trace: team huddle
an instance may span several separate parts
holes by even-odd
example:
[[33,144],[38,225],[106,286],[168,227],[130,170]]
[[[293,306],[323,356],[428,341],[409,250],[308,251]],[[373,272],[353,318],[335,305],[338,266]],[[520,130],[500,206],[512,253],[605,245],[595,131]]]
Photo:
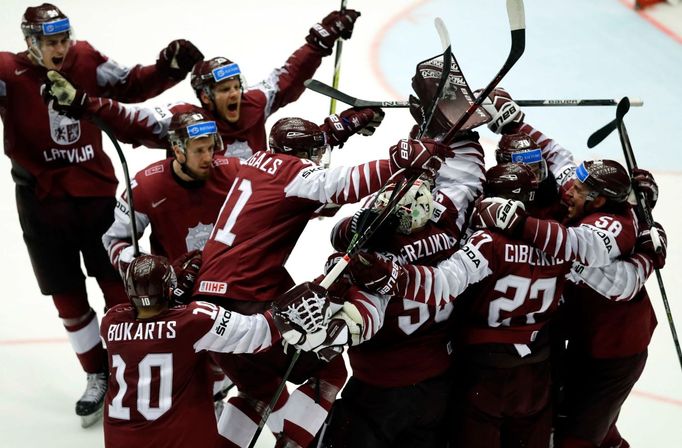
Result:
[[[654,208],[659,190],[649,171],[629,171],[614,160],[575,161],[570,151],[525,121],[525,114],[504,89],[496,88],[471,121],[453,134],[449,97],[437,102],[433,120],[425,119],[445,66],[442,55],[417,64],[409,106],[416,127],[396,131],[397,143],[387,149],[385,158],[353,166],[327,167],[322,158],[357,134],[371,137],[385,115],[378,107],[351,108],[316,122],[296,117],[281,118],[266,132],[267,117],[300,97],[324,57],[331,55],[338,39],[350,39],[360,13],[349,8],[332,12],[309,30],[304,44],[260,83],[246,86],[239,65],[225,57],[207,59],[189,40],[172,40],[151,66],[122,67],[83,41],[72,41],[70,20],[54,4],[26,8],[21,24],[28,50],[18,53],[0,52],[0,112],[4,125],[5,154],[11,159],[21,229],[40,290],[52,299],[88,381],[75,409],[85,428],[103,416],[106,447],[252,447],[264,423],[275,436],[277,447],[559,447],[564,448],[629,447],[615,427],[621,407],[643,370],[656,320],[644,283],[652,272],[665,266],[665,231],[656,223],[663,251],[632,205],[633,188]],[[364,200],[363,208],[333,226],[330,255],[318,278],[296,285],[284,265],[310,219]],[[135,173],[128,193],[116,199],[117,178],[102,145],[102,126],[124,143],[167,150],[167,157]],[[197,100],[147,108],[141,104],[189,76]],[[81,256],[88,275],[96,278],[108,308],[100,323],[88,301]],[[486,170],[477,127],[484,124],[500,138],[495,152],[496,165]],[[140,253],[137,242],[149,227],[149,253]]]

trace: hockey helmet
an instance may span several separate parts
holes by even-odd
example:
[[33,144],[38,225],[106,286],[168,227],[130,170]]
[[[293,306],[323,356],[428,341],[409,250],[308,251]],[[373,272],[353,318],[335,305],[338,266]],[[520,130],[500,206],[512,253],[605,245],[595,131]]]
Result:
[[177,284],[176,274],[170,264],[164,257],[152,255],[141,255],[132,260],[128,268],[125,277],[125,281],[126,291],[130,301],[136,309],[154,307],[158,305],[168,303]]
[[542,155],[542,150],[535,140],[530,135],[520,132],[512,134],[503,135],[499,142],[495,153],[497,164],[512,163],[522,163],[530,166],[540,182],[544,181],[547,177],[548,173],[547,165]]

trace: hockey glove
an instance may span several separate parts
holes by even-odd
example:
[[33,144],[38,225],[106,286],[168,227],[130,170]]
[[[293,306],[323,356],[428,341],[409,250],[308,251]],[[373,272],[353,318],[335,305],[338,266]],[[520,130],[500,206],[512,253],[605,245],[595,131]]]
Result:
[[195,282],[202,264],[202,255],[200,250],[194,250],[184,254],[172,263],[173,268],[177,278],[177,285],[173,292],[174,297],[177,302],[185,304],[190,302]]
[[[490,101],[485,101],[482,106],[491,116],[492,120],[487,125],[492,132],[499,134],[504,134],[516,131],[523,122],[525,117],[525,113],[521,111],[520,107],[515,103],[509,93],[502,88],[496,88],[487,96]],[[481,89],[474,92],[477,98],[482,93]]]
[[390,260],[386,260],[380,257],[375,253],[361,252],[352,257],[349,266],[349,270],[355,283],[369,291],[384,295],[404,297],[408,281],[407,272],[400,266]]
[[338,38],[348,39],[351,37],[355,21],[361,15],[360,12],[350,9],[346,9],[342,11],[335,11],[326,16],[321,22],[314,25],[309,31],[306,41],[310,44],[319,49],[325,55],[331,55],[335,43]]
[[195,63],[203,60],[204,55],[192,42],[182,39],[171,41],[160,53],[156,62],[156,66],[158,70],[175,80],[181,80],[185,78],[187,74],[191,71]]
[[326,338],[326,329],[331,313],[325,288],[311,282],[305,282],[294,287],[276,299],[272,305],[272,312],[275,324],[286,342],[305,351],[311,350],[323,343]]
[[431,139],[424,138],[420,140],[412,139],[403,139],[389,149],[389,159],[391,167],[391,171],[395,173],[398,169],[405,169],[406,174],[426,174],[431,177],[435,177],[441,165],[442,161],[451,154],[451,150],[446,146]]
[[644,194],[647,205],[650,210],[654,208],[658,199],[659,191],[657,184],[652,174],[648,171],[637,168],[632,171],[632,181],[634,189]]
[[370,108],[351,108],[344,111],[339,115],[335,114],[326,118],[321,128],[325,133],[328,143],[332,146],[338,146],[346,142],[350,136],[357,133],[366,136],[372,135],[377,127],[381,124],[385,114],[382,109],[375,107]]
[[78,120],[83,114],[87,106],[87,94],[76,87],[60,73],[53,70],[47,71],[47,81],[41,88],[41,90],[45,103],[59,113]]
[[521,232],[527,216],[524,204],[517,200],[498,198],[494,198],[487,198],[476,204],[476,210],[482,226],[499,230],[508,235],[517,236],[517,231]]
[[667,253],[667,236],[665,231],[659,223],[655,222],[653,226],[657,229],[661,247],[661,251],[657,253],[651,236],[651,229],[644,229],[638,236],[636,243],[635,252],[637,253],[641,253],[647,256],[651,259],[653,264],[656,269],[662,269],[665,265]]

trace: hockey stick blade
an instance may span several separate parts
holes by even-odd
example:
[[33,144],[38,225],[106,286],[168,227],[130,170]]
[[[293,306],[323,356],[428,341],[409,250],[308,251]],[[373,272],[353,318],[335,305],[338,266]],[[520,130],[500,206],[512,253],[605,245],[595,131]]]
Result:
[[507,10],[511,34],[511,47],[507,59],[498,73],[457,122],[453,126],[443,138],[443,141],[450,141],[455,134],[459,131],[469,118],[488,96],[520,58],[523,54],[525,50],[525,22],[524,5],[522,0],[507,0]]
[[619,124],[622,123],[623,118],[630,108],[630,101],[628,97],[623,97],[618,103],[616,111],[616,118],[599,129],[592,134],[590,136],[587,141],[588,148],[592,148],[596,146],[600,143],[614,131],[618,128]]
[[444,52],[451,44],[448,30],[444,22],[439,16],[434,19],[434,24],[441,41],[441,45]]
[[372,101],[359,99],[351,96],[315,79],[309,79],[304,82],[304,84],[307,88],[316,92],[332,98],[354,107],[371,107],[394,108],[405,108],[409,107],[409,103],[406,101]]

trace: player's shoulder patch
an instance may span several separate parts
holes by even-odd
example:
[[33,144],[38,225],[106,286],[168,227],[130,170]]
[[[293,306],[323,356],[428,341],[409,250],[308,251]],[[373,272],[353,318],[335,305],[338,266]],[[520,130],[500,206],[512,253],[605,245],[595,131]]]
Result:
[[230,163],[230,159],[226,157],[222,156],[215,156],[213,160],[213,166],[215,167],[229,165]]
[[157,163],[145,169],[144,174],[147,177],[157,174],[163,173],[165,171],[164,164],[162,163]]

